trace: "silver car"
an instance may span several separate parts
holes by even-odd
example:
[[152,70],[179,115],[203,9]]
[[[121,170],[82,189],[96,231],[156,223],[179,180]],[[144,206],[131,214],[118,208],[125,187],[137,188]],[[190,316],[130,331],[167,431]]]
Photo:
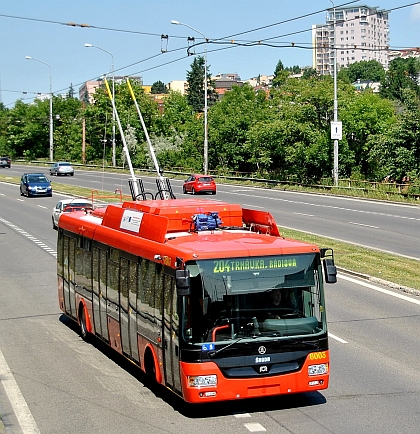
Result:
[[74,169],[72,165],[70,163],[66,162],[55,162],[49,169],[51,177],[53,175],[59,176],[60,175],[67,175],[74,176]]
[[92,202],[86,199],[80,198],[75,198],[71,199],[66,199],[60,200],[54,208],[52,214],[52,223],[53,229],[58,229],[58,222],[60,217],[63,212],[69,212],[77,210],[80,210],[92,207]]

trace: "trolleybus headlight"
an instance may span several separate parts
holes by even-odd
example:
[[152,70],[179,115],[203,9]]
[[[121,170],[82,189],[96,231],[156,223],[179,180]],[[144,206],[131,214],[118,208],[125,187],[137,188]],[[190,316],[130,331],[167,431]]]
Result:
[[215,386],[217,385],[217,375],[207,375],[205,376],[188,376],[188,385],[191,387]]
[[328,365],[327,363],[323,363],[323,364],[312,365],[308,366],[308,375],[310,376],[327,374],[328,372]]

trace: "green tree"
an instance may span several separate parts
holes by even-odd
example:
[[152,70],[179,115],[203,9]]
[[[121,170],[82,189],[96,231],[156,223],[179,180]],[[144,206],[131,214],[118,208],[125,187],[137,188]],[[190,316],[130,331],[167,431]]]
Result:
[[163,111],[156,120],[155,129],[156,134],[164,136],[178,135],[186,131],[189,122],[195,114],[193,109],[188,103],[187,98],[179,92],[170,91],[167,97],[165,97],[163,104]]
[[31,104],[26,104],[19,100],[16,103],[14,108],[10,110],[9,123],[6,132],[6,146],[10,151],[10,156],[30,159],[43,158],[48,158],[49,154],[49,100],[41,100],[37,99]]
[[201,56],[196,56],[191,66],[191,70],[187,72],[186,78],[188,83],[187,98],[188,103],[191,105],[196,112],[201,112],[204,110],[205,94],[205,69],[207,69],[207,90],[208,106],[212,105],[216,99],[216,95],[214,89],[214,84],[211,78],[209,67],[205,68],[205,59]]
[[54,156],[56,160],[60,160],[81,161],[82,147],[82,104],[77,98],[66,98],[56,97],[53,102],[54,138]]
[[67,98],[75,98],[75,92],[72,84],[71,82],[69,89],[67,93]]
[[340,118],[343,123],[343,129],[345,136],[340,143],[341,146],[345,141],[350,149],[352,160],[348,175],[354,172],[360,173],[364,179],[373,179],[377,178],[377,167],[371,157],[371,153],[373,150],[373,144],[372,137],[386,132],[395,121],[395,117],[393,104],[388,100],[384,99],[371,91],[359,93],[349,93],[340,99]]
[[209,167],[218,168],[222,170],[229,170],[250,171],[254,169],[250,162],[250,155],[244,148],[247,138],[248,131],[255,123],[262,122],[266,117],[265,111],[267,104],[266,94],[262,91],[257,92],[250,86],[246,84],[242,86],[234,86],[231,91],[225,94],[222,100],[211,108],[209,115]]
[[346,68],[343,68],[339,71],[338,76],[339,79],[348,80],[352,83],[356,82],[358,80],[367,80],[376,82],[380,82],[384,80],[385,76],[385,71],[381,63],[375,60],[371,60],[369,61],[365,61],[355,62],[351,64]]
[[382,179],[388,176],[398,182],[401,182],[404,177],[420,178],[420,103],[419,99],[413,90],[409,89],[402,90],[403,103],[399,108],[398,116],[395,117],[395,121],[379,134],[376,136],[370,136],[368,146],[371,146],[372,150],[370,157],[370,162],[371,166],[376,165],[377,169],[377,178]]
[[279,60],[277,64],[275,69],[274,74],[272,85],[276,87],[280,86],[285,83],[286,79],[288,78],[291,73],[291,72],[285,69],[283,64],[281,60]]
[[164,83],[161,81],[157,81],[153,83],[151,87],[151,94],[164,94],[168,93],[168,90]]
[[9,155],[10,155],[10,151],[7,146],[6,139],[7,135],[7,131],[9,123],[9,109],[6,108],[3,103],[0,103],[0,156]]
[[418,83],[418,79],[420,71],[420,60],[416,58],[407,58],[409,59],[396,58],[390,62],[388,71],[387,71],[384,79],[381,83],[381,87],[380,94],[386,98],[402,101],[405,88],[406,89],[412,89],[418,97],[420,94],[420,87]]
[[[112,118],[112,106],[108,94],[104,88],[97,88],[94,97],[94,103],[87,106],[85,111],[86,127],[86,148],[87,158],[92,161],[105,158],[108,162],[111,158]],[[133,101],[127,83],[115,84],[115,103],[123,130],[126,130],[129,124],[134,130],[136,139],[139,144],[136,160],[139,167],[146,164],[147,159],[146,148],[140,145],[144,143],[146,139]],[[154,132],[155,122],[158,116],[157,104],[149,96],[144,94],[144,90],[139,83],[132,82],[131,85],[147,129],[149,135]],[[122,146],[121,134],[117,124],[116,129],[116,134],[117,156],[120,157]],[[117,163],[121,163],[121,158]],[[107,145],[104,149],[104,143]]]
[[318,76],[318,72],[313,68],[305,68],[303,73],[302,75],[302,79],[306,79],[317,78]]

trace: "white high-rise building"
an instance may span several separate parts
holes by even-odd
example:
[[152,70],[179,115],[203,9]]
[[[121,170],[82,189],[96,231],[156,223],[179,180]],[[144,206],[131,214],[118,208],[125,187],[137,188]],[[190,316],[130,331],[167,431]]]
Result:
[[334,75],[334,55],[337,55],[337,71],[342,67],[346,67],[355,62],[375,60],[382,64],[386,70],[388,66],[389,28],[388,11],[365,5],[331,8],[327,10],[326,23],[312,26],[313,50],[313,67],[320,74]]

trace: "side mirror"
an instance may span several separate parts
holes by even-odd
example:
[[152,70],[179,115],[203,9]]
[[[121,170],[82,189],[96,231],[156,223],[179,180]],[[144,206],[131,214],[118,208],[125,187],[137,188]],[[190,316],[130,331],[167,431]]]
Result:
[[333,259],[324,259],[323,263],[324,267],[324,271],[325,279],[326,283],[336,283],[337,281],[337,270],[335,265]]
[[184,269],[180,269],[176,270],[176,275],[175,277],[176,281],[177,295],[180,296],[186,296],[190,295],[190,274],[188,270]]
[[333,250],[329,248],[325,248],[321,249],[321,257],[323,265],[325,281],[327,283],[336,283],[337,281],[337,270],[334,261]]

